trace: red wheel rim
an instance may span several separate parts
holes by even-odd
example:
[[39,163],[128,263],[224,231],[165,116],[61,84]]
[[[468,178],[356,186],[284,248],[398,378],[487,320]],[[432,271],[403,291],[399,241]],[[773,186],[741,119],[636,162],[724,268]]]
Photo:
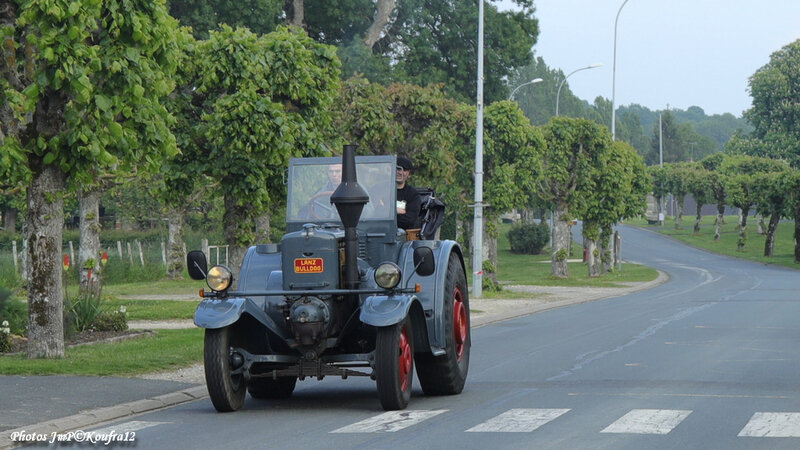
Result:
[[459,288],[455,286],[453,297],[453,322],[454,342],[455,350],[458,361],[462,360],[467,336],[467,314],[466,309],[464,306],[462,294]]
[[405,327],[402,327],[398,342],[398,348],[399,352],[398,361],[398,374],[401,390],[404,391],[408,389],[409,376],[412,370],[412,359],[413,357],[411,349],[411,345],[408,339]]

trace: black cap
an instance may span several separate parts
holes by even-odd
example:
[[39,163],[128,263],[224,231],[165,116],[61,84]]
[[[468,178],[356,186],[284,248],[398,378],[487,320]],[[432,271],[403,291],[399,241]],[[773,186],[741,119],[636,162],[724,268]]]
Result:
[[402,156],[397,158],[397,166],[401,167],[405,170],[409,171],[413,169],[413,165],[411,161],[410,160]]

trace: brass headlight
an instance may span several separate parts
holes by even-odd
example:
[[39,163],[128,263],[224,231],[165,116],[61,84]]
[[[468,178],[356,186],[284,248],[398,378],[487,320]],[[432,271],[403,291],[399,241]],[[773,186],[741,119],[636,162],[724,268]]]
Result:
[[386,289],[392,289],[396,287],[401,280],[402,276],[400,268],[395,263],[389,262],[384,262],[377,267],[374,273],[374,280],[379,287]]
[[233,275],[230,269],[225,266],[217,265],[210,268],[207,274],[206,280],[209,287],[211,289],[218,292],[227,290],[232,285]]

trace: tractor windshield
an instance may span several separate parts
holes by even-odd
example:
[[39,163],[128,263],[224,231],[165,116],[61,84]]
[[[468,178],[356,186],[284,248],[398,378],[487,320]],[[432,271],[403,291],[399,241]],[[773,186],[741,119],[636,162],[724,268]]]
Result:
[[[335,207],[330,202],[330,197],[340,183],[342,173],[341,158],[310,158],[306,160],[299,160],[290,165],[288,177],[287,222],[337,222],[341,220]],[[391,219],[395,213],[394,200],[395,195],[394,168],[392,161],[361,161],[357,158],[356,163],[358,184],[369,194],[369,201],[363,209],[361,220],[382,220]]]

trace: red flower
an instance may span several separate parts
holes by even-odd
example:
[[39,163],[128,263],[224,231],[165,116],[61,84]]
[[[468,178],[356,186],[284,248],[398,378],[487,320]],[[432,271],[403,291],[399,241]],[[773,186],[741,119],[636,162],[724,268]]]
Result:
[[70,266],[69,255],[65,254],[63,255],[62,266],[64,271],[68,270]]

